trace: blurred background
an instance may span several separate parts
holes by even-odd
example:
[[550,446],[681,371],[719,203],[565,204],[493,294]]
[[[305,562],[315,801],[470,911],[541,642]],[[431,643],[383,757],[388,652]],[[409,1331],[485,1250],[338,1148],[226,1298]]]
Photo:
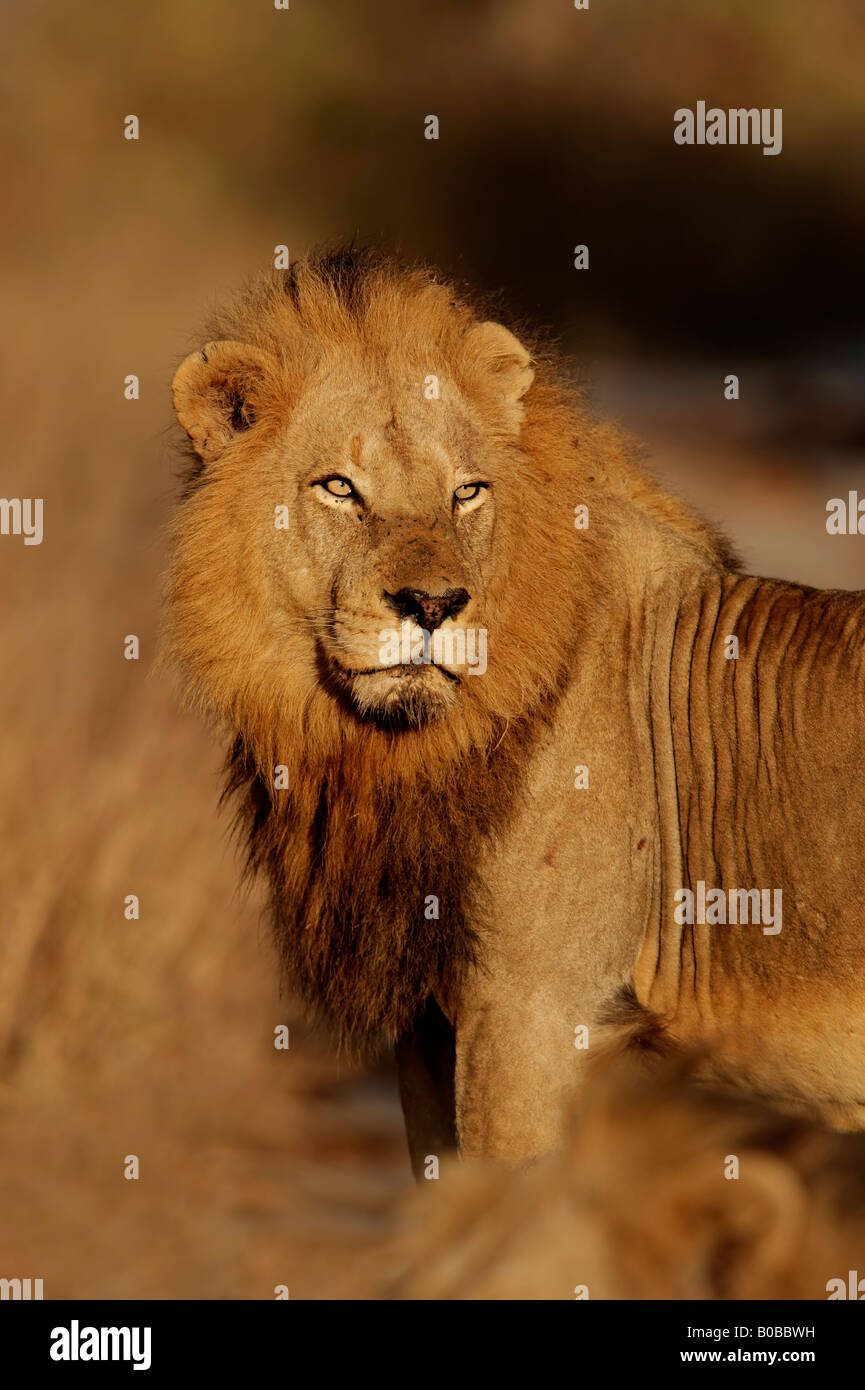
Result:
[[[221,751],[177,704],[153,666],[165,526],[176,494],[168,383],[211,308],[286,243],[294,259],[316,241],[358,234],[428,260],[554,330],[598,406],[645,442],[653,471],[729,532],[750,569],[824,586],[865,587],[865,538],[826,535],[826,501],[865,484],[865,329],[863,323],[865,12],[857,0],[596,0],[583,12],[569,0],[295,1],[283,12],[267,0],[86,0],[72,8],[33,0],[25,7],[2,6],[2,294],[3,496],[45,498],[44,544],[0,536],[3,749],[0,818],[0,1277],[43,1277],[46,1297],[272,1297],[278,1283],[298,1298],[373,1296],[386,1276],[391,1200],[411,1186],[391,1065],[350,1067],[279,993],[259,895],[241,891],[226,818],[216,812]],[[678,147],[671,138],[675,108],[718,105],[783,109],[783,153],[766,158],[758,147]],[[124,636],[140,636],[141,661],[123,660]],[[290,1051],[273,1050],[273,1029],[290,1025]],[[140,1157],[140,1181],[123,1180],[125,1155]],[[575,245],[589,245],[590,270],[573,269]],[[727,374],[739,375],[741,400],[723,399]],[[140,895],[140,920],[124,920],[124,898]],[[140,400],[124,400],[124,377],[140,377]],[[124,117],[139,117],[140,140],[124,140]],[[426,115],[439,116],[439,141],[423,138]]]

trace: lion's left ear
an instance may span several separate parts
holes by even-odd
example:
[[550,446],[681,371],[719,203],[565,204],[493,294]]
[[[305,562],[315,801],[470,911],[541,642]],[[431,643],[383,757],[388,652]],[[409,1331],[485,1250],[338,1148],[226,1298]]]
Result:
[[254,423],[256,390],[264,378],[269,362],[267,354],[252,345],[234,341],[223,340],[208,343],[204,348],[189,355],[178,368],[173,381],[173,400],[178,419],[190,438],[196,451],[206,464],[215,461],[236,436]]
[[498,323],[487,321],[473,326],[468,332],[466,341],[471,351],[490,376],[494,378],[506,404],[512,411],[514,424],[518,426],[523,413],[519,403],[532,384],[534,373],[529,352],[510,331]]

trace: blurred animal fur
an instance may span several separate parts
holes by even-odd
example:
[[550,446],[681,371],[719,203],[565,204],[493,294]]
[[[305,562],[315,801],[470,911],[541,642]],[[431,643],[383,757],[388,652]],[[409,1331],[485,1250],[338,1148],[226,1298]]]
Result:
[[423,1182],[403,1213],[403,1226],[392,1256],[405,1270],[385,1296],[418,1299],[815,1299],[865,1297],[865,1280],[851,1292],[850,1271],[865,1271],[865,1136],[832,1134],[804,1116],[794,1118],[737,1094],[708,1089],[694,1081],[695,1059],[682,1056],[662,1060],[622,1050],[597,1057],[560,1151],[522,1169],[480,1161],[444,1163],[438,1181]]

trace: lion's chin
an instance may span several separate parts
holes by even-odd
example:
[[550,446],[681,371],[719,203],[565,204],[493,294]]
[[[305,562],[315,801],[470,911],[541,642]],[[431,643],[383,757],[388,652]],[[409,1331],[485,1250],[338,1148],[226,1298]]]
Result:
[[443,718],[458,700],[459,678],[433,665],[407,668],[401,665],[388,669],[354,672],[341,668],[339,673],[341,682],[358,713],[367,718],[396,725],[418,726]]

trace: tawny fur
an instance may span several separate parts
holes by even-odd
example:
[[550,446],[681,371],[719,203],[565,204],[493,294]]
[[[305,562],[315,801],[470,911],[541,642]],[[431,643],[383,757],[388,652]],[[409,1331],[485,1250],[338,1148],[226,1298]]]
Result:
[[849,1270],[862,1270],[865,1247],[865,1135],[834,1135],[805,1117],[792,1118],[762,1104],[697,1085],[694,1058],[646,1056],[642,1039],[636,1055],[622,1046],[596,1057],[561,1151],[517,1171],[498,1164],[448,1164],[408,1202],[394,1252],[405,1272],[385,1296],[413,1299],[819,1299],[849,1297]]

